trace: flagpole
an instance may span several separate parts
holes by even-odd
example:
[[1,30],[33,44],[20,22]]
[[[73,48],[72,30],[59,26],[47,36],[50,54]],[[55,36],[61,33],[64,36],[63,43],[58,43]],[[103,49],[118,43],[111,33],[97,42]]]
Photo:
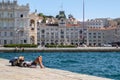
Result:
[[84,39],[85,41],[84,36],[84,31],[86,34],[86,42],[87,40],[86,45],[89,46],[89,40],[88,31],[88,27],[85,27],[85,1],[83,0],[83,45],[84,43]]
[[85,16],[84,18],[85,14],[84,5],[84,0],[83,1],[83,29],[84,27],[84,20]]
[[83,25],[82,30],[83,28],[82,34],[83,32],[82,36],[83,34],[83,42],[82,42],[84,45],[84,15],[85,17],[84,12],[84,0],[83,1]]

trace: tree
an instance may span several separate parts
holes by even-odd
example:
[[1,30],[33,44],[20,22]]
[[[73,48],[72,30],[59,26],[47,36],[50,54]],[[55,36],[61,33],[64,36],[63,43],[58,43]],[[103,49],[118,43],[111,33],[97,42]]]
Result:
[[56,15],[56,18],[59,18],[59,15]]
[[45,15],[42,13],[40,13],[37,15],[43,17]]
[[45,17],[49,18],[55,18],[51,15]]

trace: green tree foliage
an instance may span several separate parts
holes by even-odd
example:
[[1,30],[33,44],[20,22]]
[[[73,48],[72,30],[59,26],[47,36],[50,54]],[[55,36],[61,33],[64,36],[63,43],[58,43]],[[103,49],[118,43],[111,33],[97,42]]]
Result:
[[59,18],[59,15],[56,15],[56,18]]
[[49,18],[55,18],[51,15],[45,17]]
[[42,14],[44,13],[39,13],[38,16],[43,17],[42,23],[46,23],[47,18],[54,18],[54,17],[50,15],[49,16]]
[[3,46],[6,47],[29,47],[27,48],[33,47],[37,47],[37,45],[33,44],[7,44]]
[[43,13],[39,13],[38,16],[43,17],[45,15]]

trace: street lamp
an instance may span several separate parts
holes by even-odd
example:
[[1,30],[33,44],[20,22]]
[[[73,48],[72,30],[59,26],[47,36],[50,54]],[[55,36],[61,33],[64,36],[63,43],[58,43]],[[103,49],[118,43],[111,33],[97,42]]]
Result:
[[84,36],[84,33],[86,33],[86,45],[89,45],[89,41],[88,32],[88,27],[85,27],[85,4],[84,0],[83,1],[83,33],[82,31],[83,35],[83,45],[84,43],[85,38],[84,40],[85,37]]
[[84,44],[84,18],[85,14],[84,7],[84,0],[83,1],[83,21],[82,32],[82,36],[83,40],[82,38],[82,44]]

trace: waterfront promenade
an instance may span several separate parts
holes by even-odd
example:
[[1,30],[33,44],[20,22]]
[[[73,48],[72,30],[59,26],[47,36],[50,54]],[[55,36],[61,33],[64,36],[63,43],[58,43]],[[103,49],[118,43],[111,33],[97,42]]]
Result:
[[40,70],[39,66],[36,68],[30,68],[14,67],[10,66],[9,61],[5,59],[1,59],[0,57],[0,72],[1,72],[0,76],[0,80],[112,80],[110,79],[98,77],[87,75],[82,74],[74,73],[67,71],[60,70],[47,68],[41,69]]
[[24,50],[23,50],[19,48],[17,50],[14,48],[8,48],[0,47],[0,52],[52,52],[59,51],[63,51],[68,52],[66,51],[77,52],[90,52],[88,51],[93,52],[112,52],[117,51],[115,52],[120,52],[120,47],[116,48],[117,47],[84,47],[70,48],[47,48],[43,47],[33,48],[24,48]]

